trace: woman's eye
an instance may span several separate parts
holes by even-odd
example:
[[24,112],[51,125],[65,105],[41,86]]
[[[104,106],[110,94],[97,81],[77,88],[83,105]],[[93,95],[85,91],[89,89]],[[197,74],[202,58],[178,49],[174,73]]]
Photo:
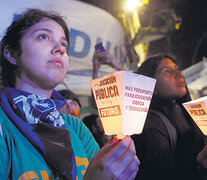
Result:
[[166,69],[164,72],[164,73],[171,74],[172,72],[172,70],[170,69]]
[[43,34],[39,35],[39,37],[41,40],[45,40],[49,39],[47,35]]
[[68,47],[67,43],[62,43],[61,45],[65,48],[67,49]]

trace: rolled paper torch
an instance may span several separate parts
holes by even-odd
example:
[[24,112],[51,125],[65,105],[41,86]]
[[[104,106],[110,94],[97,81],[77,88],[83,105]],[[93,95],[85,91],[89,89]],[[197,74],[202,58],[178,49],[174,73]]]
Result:
[[116,135],[118,139],[123,139],[124,136],[129,135],[136,134],[140,134],[142,131],[148,111],[149,107],[152,97],[156,81],[155,79],[141,75],[125,71],[116,71],[118,72],[111,73],[104,76],[102,78],[91,80],[91,84],[94,96],[97,106],[100,118],[106,135]]

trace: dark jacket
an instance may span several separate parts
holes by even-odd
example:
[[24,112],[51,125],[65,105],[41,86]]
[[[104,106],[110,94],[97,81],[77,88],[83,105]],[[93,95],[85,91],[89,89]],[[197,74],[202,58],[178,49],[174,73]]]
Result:
[[[141,180],[151,180],[149,179],[158,180],[198,180],[200,179],[197,173],[196,166],[196,161],[195,161],[197,154],[201,151],[204,146],[204,136],[200,130],[184,109],[180,103],[162,99],[155,96],[153,97],[150,108],[143,131],[141,135],[135,135],[132,137],[135,143],[138,158],[139,158],[141,163],[140,170],[137,175],[136,179]],[[176,143],[175,148],[172,148],[170,141],[169,133],[163,121],[156,111],[161,112],[169,120],[176,130],[177,134]]]

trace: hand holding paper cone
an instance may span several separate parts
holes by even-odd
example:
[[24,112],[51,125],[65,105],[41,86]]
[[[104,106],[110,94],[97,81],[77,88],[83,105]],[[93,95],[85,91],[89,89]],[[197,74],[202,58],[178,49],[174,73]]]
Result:
[[119,142],[117,138],[114,139],[110,142],[105,145],[93,158],[85,174],[84,179],[97,180],[97,179],[102,180],[112,179],[125,180],[133,180],[135,177],[138,171],[138,167],[140,163],[137,157],[133,140],[128,136],[127,135],[124,139]]

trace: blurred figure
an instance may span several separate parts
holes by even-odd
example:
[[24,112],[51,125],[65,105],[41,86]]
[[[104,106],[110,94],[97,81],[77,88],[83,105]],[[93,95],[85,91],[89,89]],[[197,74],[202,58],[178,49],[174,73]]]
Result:
[[204,146],[204,136],[203,134],[191,118],[182,105],[182,103],[190,100],[189,91],[188,93],[183,74],[173,58],[165,55],[158,55],[150,58],[145,61],[138,70],[138,74],[145,75],[156,79],[157,81],[154,93],[142,134],[133,136],[137,152],[141,162],[140,171],[137,176],[137,180],[147,180],[151,179],[162,180],[201,180],[197,171],[196,155],[201,151]]
[[77,95],[74,94],[71,90],[67,89],[58,91],[66,100],[66,102],[64,106],[60,109],[59,108],[59,112],[66,114],[70,114],[76,117],[80,118],[80,115],[81,105]]
[[105,146],[103,145],[106,144],[111,138],[111,136],[108,136],[108,139],[107,137],[104,133],[104,129],[103,128],[102,123],[99,116],[95,114],[91,114],[91,115],[84,117],[83,120],[84,123],[89,129],[92,133],[96,141],[99,145],[101,147]]

